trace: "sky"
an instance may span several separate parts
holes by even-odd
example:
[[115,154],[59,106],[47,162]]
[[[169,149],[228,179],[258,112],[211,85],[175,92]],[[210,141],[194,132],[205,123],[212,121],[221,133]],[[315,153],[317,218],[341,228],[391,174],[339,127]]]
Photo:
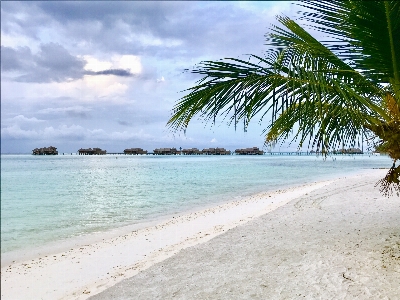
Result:
[[[267,49],[264,36],[272,24],[277,24],[275,16],[283,14],[295,18],[300,7],[286,1],[255,2],[159,1],[125,1],[121,2],[73,1],[17,1],[7,2],[1,1],[1,153],[30,153],[34,148],[54,146],[62,153],[77,152],[79,148],[99,147],[110,152],[122,152],[127,148],[142,148],[149,151],[159,147],[194,148],[222,147],[230,150],[254,146],[262,148],[264,143],[263,129],[268,125],[253,120],[246,133],[229,125],[221,119],[216,119],[216,127],[195,118],[189,125],[186,134],[171,131],[166,125],[174,105],[199,78],[186,70],[205,60],[216,60],[229,57],[247,59],[249,54],[262,55]],[[297,144],[285,145],[281,149],[296,150]]]

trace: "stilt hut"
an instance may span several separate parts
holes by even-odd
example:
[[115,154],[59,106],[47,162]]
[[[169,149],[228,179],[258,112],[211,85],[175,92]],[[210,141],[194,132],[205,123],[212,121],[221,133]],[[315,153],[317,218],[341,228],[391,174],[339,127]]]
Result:
[[231,153],[231,151],[227,150],[224,148],[206,148],[202,150],[202,154],[211,155],[230,155]]
[[106,154],[106,150],[103,150],[99,148],[94,148],[82,149],[82,148],[78,150],[78,154],[81,155],[104,155]]
[[346,153],[349,154],[363,154],[362,150],[358,148],[350,148],[348,149],[347,149]]
[[33,155],[58,155],[58,152],[56,147],[50,146],[49,147],[37,148],[33,149],[32,152]]
[[251,147],[253,148],[249,148],[237,149],[235,150],[235,154],[242,155],[262,155],[265,153],[257,147]]
[[124,154],[135,155],[140,155],[149,153],[147,151],[142,149],[143,148],[129,148],[131,149],[126,149],[124,150]]
[[153,153],[157,155],[174,155],[178,154],[178,150],[175,148],[158,148],[154,149]]
[[182,152],[183,155],[199,155],[203,153],[198,149],[196,148],[191,148],[189,149],[183,149]]

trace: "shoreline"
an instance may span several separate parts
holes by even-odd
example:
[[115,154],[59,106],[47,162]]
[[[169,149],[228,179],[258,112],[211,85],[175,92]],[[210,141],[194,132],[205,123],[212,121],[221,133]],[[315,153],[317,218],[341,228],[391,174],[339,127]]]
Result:
[[210,241],[182,250],[177,254],[90,298],[92,300],[121,299],[238,299],[296,299],[300,298],[313,299],[398,299],[400,282],[400,198],[395,195],[389,198],[382,196],[374,185],[379,178],[384,174],[384,170],[372,170],[352,177],[343,177],[294,199],[279,208],[234,228]]
[[[310,183],[282,190],[260,193],[238,200],[176,216],[142,229],[134,230],[119,236],[108,238],[96,243],[87,243],[62,252],[37,257],[28,261],[18,262],[2,267],[2,299],[26,299],[30,298],[53,299],[85,299],[106,290],[116,284],[139,273],[160,262],[170,258],[185,249],[205,243],[224,233],[268,214],[296,199],[307,196],[307,194],[327,188],[337,181],[350,176],[344,175],[334,179]],[[385,171],[381,170],[364,170],[350,177],[361,177],[370,173],[374,173],[376,178],[383,175]]]
[[[37,253],[29,254],[24,259],[13,262],[2,260],[2,299],[25,298],[33,295],[45,299],[84,299],[107,288],[124,279],[132,276],[156,263],[165,259],[188,247],[205,242],[232,228],[245,223],[252,219],[269,212],[285,204],[293,199],[310,191],[329,184],[333,180],[316,182],[280,190],[260,193],[216,206],[212,206],[171,217],[165,219],[151,222],[150,226],[127,232],[127,228],[123,228],[124,234],[115,235],[115,233],[108,234],[100,241],[91,242],[85,239],[65,251],[48,251],[38,256]],[[45,291],[48,281],[57,282],[57,288]],[[81,279],[82,270],[89,271],[86,277]],[[110,258],[106,266],[103,262],[105,257]],[[59,269],[65,270],[60,278]],[[44,283],[39,277],[47,278]],[[64,245],[59,246],[65,250]],[[120,227],[117,232],[121,233]]]
[[[330,178],[325,178],[320,181],[311,181],[301,184],[293,184],[285,186],[280,189],[276,190],[272,188],[263,192],[249,193],[245,195],[227,198],[219,203],[206,203],[201,206],[197,205],[178,212],[157,216],[150,219],[144,220],[131,224],[108,229],[105,231],[89,233],[60,240],[46,243],[44,246],[37,246],[27,250],[26,248],[9,251],[1,254],[1,268],[8,266],[13,263],[20,263],[41,257],[47,256],[63,252],[67,252],[72,248],[78,248],[103,242],[105,240],[110,240],[136,232],[157,226],[168,224],[172,221],[176,222],[179,218],[203,213],[207,214],[207,210],[220,209],[224,210],[225,208],[238,203],[245,202],[249,199],[266,194],[279,193],[321,182],[327,182],[335,179]],[[352,174],[346,174],[345,176],[352,176]]]
[[140,220],[135,223],[106,229],[105,231],[88,233],[60,240],[48,242],[43,246],[34,246],[28,250],[24,248],[1,253],[1,268],[9,265],[13,263],[19,263],[48,255],[51,255],[55,253],[66,252],[72,248],[79,248],[89,244],[93,244],[119,237],[130,233],[136,231],[152,227],[161,224],[166,223],[175,218],[192,214],[226,205],[235,202],[240,202],[252,197],[264,194],[285,191],[320,182],[326,182],[347,176],[353,176],[362,172],[367,172],[369,169],[361,169],[350,172],[332,175],[326,174],[322,179],[317,181],[314,179],[299,183],[292,183],[281,185],[279,190],[272,187],[262,191],[245,192],[245,194],[236,196],[222,196],[223,200],[218,203],[205,203],[201,205],[197,205],[189,206],[184,210],[164,215],[155,216],[149,219]]

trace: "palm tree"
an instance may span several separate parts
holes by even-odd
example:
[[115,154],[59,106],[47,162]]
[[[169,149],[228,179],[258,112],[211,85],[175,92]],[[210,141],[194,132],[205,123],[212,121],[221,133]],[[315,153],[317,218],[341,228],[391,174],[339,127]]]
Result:
[[400,1],[305,1],[298,4],[306,8],[298,20],[305,21],[307,26],[324,34],[328,40],[320,42],[296,22],[285,16],[276,17],[281,26],[272,26],[266,36],[268,49],[264,57],[251,55],[248,60],[229,58],[218,61],[203,61],[191,71],[202,76],[195,86],[187,90],[188,94],[183,97],[175,104],[172,115],[167,125],[173,130],[186,129],[191,119],[198,115],[206,121],[215,121],[216,116],[228,117],[229,125],[243,123],[245,127],[256,116],[261,122],[265,116],[269,117],[265,132],[267,145],[288,140],[298,142],[299,147],[308,146],[324,153],[349,145],[355,145],[363,137],[378,149],[387,153],[393,160],[393,165],[386,176],[378,182],[381,186],[381,191],[386,195],[400,192],[399,176],[400,166],[395,165],[400,156]]

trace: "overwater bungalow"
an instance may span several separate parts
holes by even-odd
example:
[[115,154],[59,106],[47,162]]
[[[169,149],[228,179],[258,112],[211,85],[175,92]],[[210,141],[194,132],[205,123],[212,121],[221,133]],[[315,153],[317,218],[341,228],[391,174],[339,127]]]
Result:
[[81,155],[104,155],[106,154],[106,150],[103,150],[99,148],[94,148],[82,149],[82,148],[78,150],[78,154]]
[[129,148],[131,149],[126,149],[124,150],[124,154],[133,155],[140,155],[149,153],[147,151],[142,149],[143,148]]
[[32,152],[33,155],[58,155],[58,152],[56,147],[50,146],[49,147],[37,148],[33,149]]
[[202,154],[202,151],[198,150],[200,149],[195,148],[192,148],[188,149],[184,149],[181,151],[183,155],[198,155]]
[[257,147],[251,147],[253,148],[249,148],[237,149],[235,150],[235,154],[242,155],[262,155],[265,153]]
[[[329,153],[325,150],[319,151],[321,150],[315,151],[316,150],[311,150],[311,151],[307,153],[311,154],[322,155],[328,154]],[[332,153],[335,154],[334,150]]]
[[349,148],[346,153],[349,154],[363,154],[362,150],[358,148]]
[[174,155],[179,154],[179,151],[175,148],[157,148],[153,150],[153,153],[157,155]]
[[363,154],[362,150],[358,148],[350,148],[346,149],[342,149],[335,151],[332,152],[335,154]]
[[202,150],[202,154],[211,155],[230,155],[231,153],[231,151],[227,150],[224,148],[206,148]]

